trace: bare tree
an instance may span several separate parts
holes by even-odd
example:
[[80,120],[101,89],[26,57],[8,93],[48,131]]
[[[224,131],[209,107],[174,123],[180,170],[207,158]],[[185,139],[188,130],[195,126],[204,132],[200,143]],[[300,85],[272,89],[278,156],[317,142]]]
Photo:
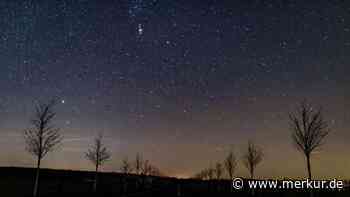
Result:
[[214,175],[215,169],[211,167],[210,166],[207,170],[207,176],[208,180],[212,180],[214,177]]
[[144,166],[142,157],[138,152],[135,159],[134,167],[135,171],[136,174],[140,175],[142,171],[143,166],[143,164]]
[[124,175],[122,179],[123,183],[122,181],[123,184],[122,189],[123,189],[123,193],[126,193],[127,191],[128,185],[127,176],[132,173],[133,169],[132,165],[129,161],[127,157],[126,157],[122,160],[122,164],[120,169],[122,173],[124,173],[125,177]]
[[219,162],[217,162],[215,168],[215,175],[217,180],[218,178],[218,180],[222,178],[223,170],[224,172],[222,164]]
[[108,148],[103,145],[103,138],[102,134],[99,134],[94,140],[94,144],[85,154],[86,159],[90,160],[95,166],[95,177],[93,190],[94,190],[95,193],[97,188],[98,175],[98,171],[100,166],[110,159],[111,155],[109,151],[106,149]]
[[246,153],[243,156],[243,162],[245,166],[248,170],[250,174],[250,178],[253,179],[255,174],[255,170],[257,166],[262,160],[264,155],[262,149],[254,144],[253,142],[249,141],[248,144]]
[[24,137],[26,146],[26,150],[31,154],[36,157],[37,161],[37,165],[35,181],[33,192],[33,196],[36,197],[38,194],[38,190],[39,180],[41,161],[49,152],[53,151],[62,140],[62,136],[59,132],[59,128],[58,128],[53,125],[53,121],[56,115],[54,108],[56,103],[53,99],[51,102],[45,103],[40,102],[37,104],[33,118],[31,121],[32,127],[24,131]]
[[214,177],[215,169],[214,169],[211,167],[207,168],[206,168],[202,170],[198,173],[194,175],[194,178],[204,180],[212,180]]
[[143,166],[141,166],[141,175],[148,175],[151,167],[149,162],[150,161],[146,160],[143,162]]
[[150,160],[143,160],[141,154],[137,153],[136,158],[134,164],[134,170],[137,175],[142,175],[140,180],[136,182],[136,187],[139,187],[139,185],[144,186],[146,181],[146,176],[162,176],[162,174],[158,168],[152,165],[149,161]]
[[149,160],[145,160],[143,163],[142,170],[141,168],[141,173],[142,175],[151,176],[161,176],[162,174],[159,169],[159,168],[149,162]]
[[212,180],[214,176],[214,171],[216,171],[212,168],[206,168],[202,170],[198,173],[194,175],[194,178],[204,180]]
[[308,178],[311,179],[312,177],[310,159],[312,153],[320,147],[321,147],[323,143],[325,138],[329,133],[330,130],[328,122],[323,118],[321,109],[314,110],[308,103],[304,101],[300,105],[296,112],[289,114],[290,119],[290,123],[292,132],[292,139],[295,144],[297,149],[302,152],[305,156],[307,164]]
[[160,170],[159,168],[153,165],[150,165],[150,168],[149,175],[154,176],[163,176],[164,175]]
[[143,163],[143,165],[141,169],[141,174],[144,175],[149,176],[147,175],[154,176],[160,176],[162,175],[158,167],[157,167],[149,162],[149,160],[145,160]]
[[202,170],[194,175],[193,178],[197,179],[204,180],[207,178],[207,172],[205,168],[204,170]]
[[127,157],[122,160],[121,172],[125,174],[129,174],[132,173],[133,169],[133,168]]
[[233,152],[231,151],[227,157],[225,158],[224,162],[224,166],[226,171],[228,175],[231,180],[233,179],[234,173],[236,169],[237,164],[237,160]]

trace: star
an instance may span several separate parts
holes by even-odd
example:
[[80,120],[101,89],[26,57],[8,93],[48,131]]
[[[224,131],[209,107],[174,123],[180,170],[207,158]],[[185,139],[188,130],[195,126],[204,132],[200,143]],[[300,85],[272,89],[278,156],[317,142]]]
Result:
[[138,31],[138,35],[141,36],[143,35],[144,29],[142,25],[143,24],[138,24],[137,31]]
[[[29,121],[22,117],[29,115],[37,103],[56,98],[58,127],[65,127],[63,131],[81,138],[90,138],[92,133],[104,130],[109,134],[111,145],[116,144],[123,155],[133,157],[136,151],[147,155],[151,154],[147,147],[151,138],[161,153],[153,160],[163,164],[170,155],[165,146],[169,143],[179,156],[179,163],[169,167],[176,169],[182,167],[181,161],[190,157],[197,152],[187,151],[182,147],[198,149],[198,133],[207,139],[215,135],[213,140],[208,143],[209,147],[231,143],[243,144],[251,137],[260,143],[276,147],[289,139],[289,132],[288,115],[304,98],[316,107],[325,107],[325,117],[337,131],[329,145],[350,136],[347,132],[350,127],[348,113],[345,109],[350,101],[348,77],[350,58],[347,54],[350,48],[348,9],[337,3],[309,3],[285,1],[279,3],[256,1],[252,4],[226,1],[188,1],[132,0],[104,4],[97,0],[90,0],[89,3],[73,3],[69,1],[37,3],[1,3],[1,22],[0,47],[1,56],[0,77],[2,93],[0,97],[0,141],[10,132],[22,131]],[[81,157],[58,154],[54,166],[81,169]],[[6,165],[6,154],[18,156],[16,143],[0,144],[4,150],[12,151],[5,154],[0,153],[0,165]],[[206,154],[201,161],[188,162],[188,173],[195,173],[194,169],[205,167],[201,163],[215,159],[219,156]],[[279,153],[267,147],[276,157],[269,158],[274,165],[269,167],[280,167]],[[263,133],[283,138],[278,140],[261,137]],[[347,169],[335,169],[333,176],[341,175]],[[331,158],[344,163],[334,147],[335,156]],[[66,156],[72,160],[71,165],[63,162]],[[108,169],[118,168],[111,162]],[[261,175],[269,175],[261,168]],[[27,162],[24,157],[18,165]],[[179,137],[174,140],[165,136]],[[90,9],[93,4],[99,9]],[[282,167],[278,171],[288,171]],[[117,144],[121,139],[123,143]]]

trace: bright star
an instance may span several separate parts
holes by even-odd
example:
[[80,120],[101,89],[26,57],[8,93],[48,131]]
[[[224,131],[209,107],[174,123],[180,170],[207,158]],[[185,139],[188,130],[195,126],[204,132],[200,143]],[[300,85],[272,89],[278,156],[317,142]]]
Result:
[[143,35],[143,30],[144,30],[142,26],[142,24],[138,24],[138,34],[139,36]]

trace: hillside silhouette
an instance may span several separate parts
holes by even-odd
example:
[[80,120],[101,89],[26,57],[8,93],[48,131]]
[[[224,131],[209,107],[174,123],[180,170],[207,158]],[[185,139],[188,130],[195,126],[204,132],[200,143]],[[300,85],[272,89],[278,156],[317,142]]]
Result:
[[[99,190],[94,194],[93,187],[94,172],[90,171],[56,170],[57,169],[41,169],[41,175],[42,181],[39,186],[39,197],[78,196],[123,196],[128,197],[155,196],[183,197],[212,196],[250,196],[253,194],[248,190],[233,190],[231,180],[209,180],[187,179],[180,179],[168,177],[145,176],[130,174],[125,174],[114,172],[101,172],[99,178]],[[0,167],[0,186],[2,189],[2,196],[23,197],[31,196],[32,194],[34,168],[8,167]],[[308,192],[300,190],[258,190],[254,192],[254,196],[295,196],[296,193],[299,196],[309,196]],[[341,191],[329,190],[315,190],[315,196],[349,196],[350,192],[348,187]]]

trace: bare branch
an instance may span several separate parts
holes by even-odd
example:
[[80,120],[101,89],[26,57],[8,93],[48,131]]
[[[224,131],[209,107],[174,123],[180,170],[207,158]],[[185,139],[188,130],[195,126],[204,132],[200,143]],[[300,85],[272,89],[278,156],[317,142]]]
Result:
[[159,169],[159,168],[149,162],[149,160],[143,160],[142,155],[138,153],[137,152],[136,158],[134,164],[134,170],[136,174],[150,176],[163,176],[163,174]]
[[59,128],[56,128],[52,123],[56,115],[54,111],[54,107],[56,103],[54,100],[47,103],[40,103],[36,105],[34,116],[31,122],[33,127],[24,131],[24,137],[26,145],[26,150],[33,155],[41,159],[46,156],[47,153],[53,151],[57,145],[61,143],[62,137],[59,131]]
[[246,168],[249,170],[250,174],[250,178],[254,178],[254,174],[256,167],[263,159],[264,155],[262,149],[255,145],[253,142],[249,141],[248,144],[247,151],[243,156],[243,162]]
[[[298,150],[302,151],[305,155],[309,156],[314,150],[319,148],[323,143],[325,138],[329,133],[329,127],[328,122],[323,119],[321,109],[317,110],[313,110],[311,106],[304,101],[300,106],[296,113],[290,114],[290,119],[292,134],[292,139]],[[302,127],[299,125],[303,125]]]
[[120,168],[122,173],[127,174],[129,174],[133,172],[133,168],[131,163],[129,161],[127,157],[123,159],[122,162],[121,168]]
[[143,162],[142,155],[141,155],[138,153],[137,153],[134,165],[136,175],[137,174],[141,174],[142,170]]
[[97,168],[101,165],[102,165],[110,159],[111,155],[109,151],[107,149],[103,144],[103,138],[102,134],[99,134],[94,140],[94,144],[85,154],[86,159],[90,160],[96,167]]
[[300,105],[296,112],[289,114],[290,123],[292,134],[292,139],[297,149],[302,152],[305,156],[307,161],[309,178],[311,179],[310,158],[311,154],[316,150],[322,146],[326,137],[329,133],[330,129],[329,128],[328,122],[323,119],[322,113],[322,109],[315,110],[304,100]]
[[237,164],[237,160],[235,156],[232,151],[231,151],[227,157],[225,158],[224,162],[224,166],[227,173],[230,179],[233,179],[234,173],[236,169]]
[[215,166],[215,173],[216,179],[220,180],[222,177],[222,175],[224,170],[223,169],[223,165],[219,162],[217,162]]

